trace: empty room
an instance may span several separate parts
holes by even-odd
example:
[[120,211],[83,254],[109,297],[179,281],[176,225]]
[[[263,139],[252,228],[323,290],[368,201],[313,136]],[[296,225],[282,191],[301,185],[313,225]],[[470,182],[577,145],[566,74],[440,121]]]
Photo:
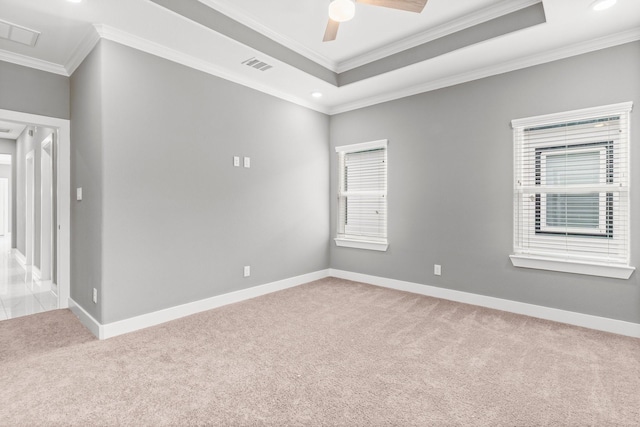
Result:
[[0,0],[0,386],[0,426],[636,426],[640,424],[640,265],[640,1],[629,0]]

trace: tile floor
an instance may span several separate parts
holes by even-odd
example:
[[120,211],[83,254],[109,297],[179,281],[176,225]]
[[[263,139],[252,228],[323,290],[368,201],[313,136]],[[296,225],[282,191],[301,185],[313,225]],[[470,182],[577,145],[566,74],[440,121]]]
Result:
[[0,320],[8,319],[38,313],[49,310],[57,309],[57,297],[51,288],[50,283],[33,280],[31,273],[26,271],[18,262],[12,252],[10,243],[11,239],[10,235],[0,236]]

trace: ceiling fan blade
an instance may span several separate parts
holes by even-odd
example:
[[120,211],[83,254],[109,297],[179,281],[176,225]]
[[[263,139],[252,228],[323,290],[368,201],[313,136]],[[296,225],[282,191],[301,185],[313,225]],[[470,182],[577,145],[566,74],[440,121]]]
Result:
[[376,6],[391,8],[418,13],[421,13],[425,6],[428,0],[357,0],[355,2],[369,5]]
[[339,26],[339,22],[329,19],[324,35],[323,40],[323,42],[332,41],[336,39],[337,34]]

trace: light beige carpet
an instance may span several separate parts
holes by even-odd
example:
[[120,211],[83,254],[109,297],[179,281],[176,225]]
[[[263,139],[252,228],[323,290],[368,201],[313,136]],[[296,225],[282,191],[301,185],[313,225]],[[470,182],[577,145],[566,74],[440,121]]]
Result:
[[634,339],[337,279],[326,279],[104,341],[94,340],[67,309],[0,322],[0,425],[14,426],[59,425],[95,426],[109,425],[332,426],[575,426],[640,425],[640,340]]

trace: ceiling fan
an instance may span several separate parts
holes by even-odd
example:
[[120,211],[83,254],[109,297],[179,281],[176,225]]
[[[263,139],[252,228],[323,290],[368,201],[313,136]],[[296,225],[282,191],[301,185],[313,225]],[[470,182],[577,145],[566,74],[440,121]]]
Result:
[[355,13],[355,3],[359,3],[402,10],[417,13],[421,13],[428,0],[332,0],[329,6],[329,20],[324,35],[323,42],[332,41],[336,39],[337,33],[340,23],[352,19]]

